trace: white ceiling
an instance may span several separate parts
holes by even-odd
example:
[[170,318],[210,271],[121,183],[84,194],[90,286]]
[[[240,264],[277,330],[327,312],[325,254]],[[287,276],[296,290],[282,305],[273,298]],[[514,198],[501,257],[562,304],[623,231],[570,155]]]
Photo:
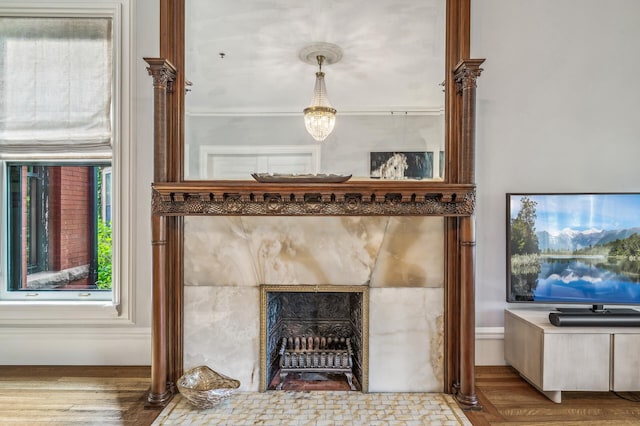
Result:
[[328,42],[338,44],[344,52],[341,62],[323,67],[329,99],[338,112],[361,111],[389,111],[442,110],[444,102],[441,84],[444,79],[445,0],[318,0],[313,2],[300,0],[186,0],[186,78],[193,82],[192,90],[187,96],[187,113],[196,114],[225,113],[284,113],[301,112],[310,102],[317,68],[298,59],[300,48],[315,42]]

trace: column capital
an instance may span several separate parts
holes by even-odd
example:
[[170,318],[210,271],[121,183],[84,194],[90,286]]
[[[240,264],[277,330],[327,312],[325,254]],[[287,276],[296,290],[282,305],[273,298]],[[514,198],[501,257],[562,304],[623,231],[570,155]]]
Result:
[[153,79],[154,88],[166,89],[169,93],[173,91],[173,84],[176,77],[177,71],[174,65],[166,59],[160,58],[143,58],[149,66],[146,69]]
[[459,62],[453,70],[455,82],[457,83],[459,93],[469,89],[473,89],[477,88],[476,81],[483,70],[480,66],[486,59],[464,59]]

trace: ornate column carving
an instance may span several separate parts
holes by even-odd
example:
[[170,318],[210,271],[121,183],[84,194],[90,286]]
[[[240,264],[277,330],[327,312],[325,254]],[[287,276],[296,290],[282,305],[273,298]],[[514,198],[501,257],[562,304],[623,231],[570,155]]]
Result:
[[[152,256],[153,260],[152,283],[152,351],[151,384],[147,406],[164,406],[171,398],[175,392],[172,384],[168,379],[168,332],[170,307],[168,302],[167,261],[167,217],[152,214]],[[154,183],[167,182],[168,161],[167,148],[167,124],[167,94],[173,90],[173,85],[176,75],[176,68],[163,58],[144,58],[149,65],[147,69],[153,79],[154,93]]]
[[[460,288],[459,292],[460,314],[459,330],[460,342],[460,362],[459,366],[460,382],[456,398],[465,409],[481,409],[475,390],[475,243],[475,219],[473,215],[459,218]],[[462,166],[460,172],[461,183],[475,183],[475,121],[476,81],[482,70],[480,66],[485,59],[467,59],[460,62],[453,71],[458,90],[458,94],[462,96],[462,103],[461,126],[462,131],[460,145]]]
[[171,63],[164,59],[158,58],[143,58],[150,65],[146,68],[153,79],[154,97],[154,182],[167,182],[168,161],[167,148],[167,126],[168,122],[167,113],[167,93],[173,92],[173,86],[176,76],[176,69]]
[[485,59],[467,59],[460,62],[454,70],[454,77],[457,85],[458,93],[462,95],[462,116],[461,155],[462,159],[461,178],[461,183],[475,183],[475,117],[476,95],[476,81],[482,71],[481,65]]

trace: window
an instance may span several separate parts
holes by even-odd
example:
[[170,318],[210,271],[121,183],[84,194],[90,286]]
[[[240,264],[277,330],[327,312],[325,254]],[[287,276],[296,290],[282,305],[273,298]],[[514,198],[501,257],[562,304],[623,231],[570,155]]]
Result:
[[119,118],[121,93],[118,88],[121,47],[121,12],[118,6],[87,2],[86,6],[67,9],[28,9],[0,14],[0,187],[3,199],[0,208],[2,221],[0,251],[3,255],[0,260],[0,300],[60,301],[112,301],[118,306],[120,293],[117,256],[120,230],[117,193],[112,193],[113,183],[125,178],[115,175],[121,169],[113,149],[121,143]]
[[110,297],[107,293],[111,288],[111,257],[110,206],[104,206],[103,195],[110,191],[105,187],[104,174],[106,166],[98,165],[73,165],[57,166],[17,163],[7,163],[10,186],[9,195],[11,201],[8,213],[9,245],[8,291],[29,292],[31,297],[40,292],[80,290],[85,298],[93,291],[104,297]]

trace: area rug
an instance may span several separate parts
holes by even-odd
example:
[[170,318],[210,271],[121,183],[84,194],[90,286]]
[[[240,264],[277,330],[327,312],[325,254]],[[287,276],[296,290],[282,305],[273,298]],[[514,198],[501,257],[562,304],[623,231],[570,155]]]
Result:
[[417,426],[430,425],[471,425],[451,395],[436,393],[367,393],[338,391],[295,392],[289,391],[240,392],[211,409],[199,410],[180,395],[176,396],[160,414],[152,425],[225,425],[234,426],[257,425],[266,426],[297,425],[331,426],[336,425],[413,425]]

